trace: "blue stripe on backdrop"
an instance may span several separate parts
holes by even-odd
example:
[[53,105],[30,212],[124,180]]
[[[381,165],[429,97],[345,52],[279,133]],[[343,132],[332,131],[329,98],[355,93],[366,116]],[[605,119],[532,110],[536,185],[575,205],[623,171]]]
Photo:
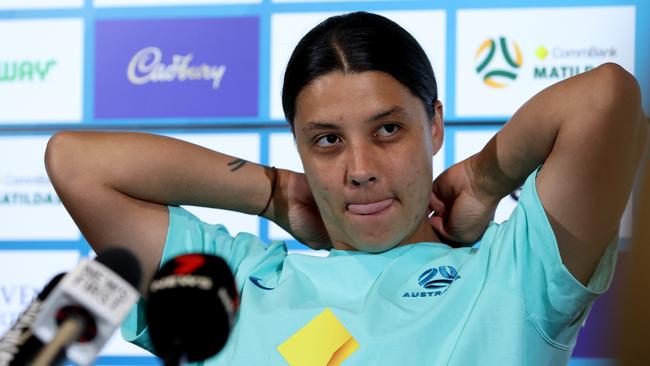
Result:
[[94,87],[95,65],[95,21],[94,17],[93,0],[85,0],[84,10],[84,64],[84,82],[83,87],[82,116],[84,122],[92,120],[94,111]]
[[84,241],[35,241],[32,240],[28,241],[0,241],[0,253],[5,250],[37,251],[46,250],[75,250],[79,251],[81,255],[85,255],[88,251],[88,244]]
[[[260,163],[269,166],[269,131],[265,131],[260,133],[261,137],[260,142]],[[269,227],[269,221],[260,217],[259,223],[259,227],[260,239],[265,242],[269,242],[269,237],[268,233]]]
[[80,8],[74,8],[70,9],[50,9],[28,10],[0,10],[0,20],[11,19],[38,19],[61,18],[77,18],[85,16],[86,11]]

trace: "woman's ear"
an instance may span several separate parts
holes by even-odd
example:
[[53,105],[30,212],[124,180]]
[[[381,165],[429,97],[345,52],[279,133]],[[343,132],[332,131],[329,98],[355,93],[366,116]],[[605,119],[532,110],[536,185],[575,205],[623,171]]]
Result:
[[430,124],[431,126],[431,135],[432,139],[433,155],[437,154],[442,146],[444,139],[444,123],[443,116],[444,116],[442,103],[437,100],[433,102],[434,115]]

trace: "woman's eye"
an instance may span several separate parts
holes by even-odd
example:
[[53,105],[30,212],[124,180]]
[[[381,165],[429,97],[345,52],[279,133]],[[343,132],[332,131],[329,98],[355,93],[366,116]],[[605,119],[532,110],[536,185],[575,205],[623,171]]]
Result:
[[316,145],[320,147],[328,147],[333,145],[340,141],[339,137],[333,134],[328,134],[321,137],[316,140]]
[[400,127],[400,126],[394,123],[390,123],[382,126],[377,130],[376,135],[385,137],[393,135],[399,131]]

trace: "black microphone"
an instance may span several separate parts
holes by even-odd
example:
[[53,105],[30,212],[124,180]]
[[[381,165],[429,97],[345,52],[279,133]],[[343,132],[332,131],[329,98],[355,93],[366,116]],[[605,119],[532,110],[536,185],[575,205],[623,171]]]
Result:
[[147,318],[151,340],[157,354],[167,366],[178,365],[183,361],[196,362],[204,360],[218,353],[226,343],[238,308],[238,296],[233,275],[225,261],[219,257],[201,254],[187,254],[176,257],[164,264],[156,274],[150,285],[147,309]]
[[13,325],[0,339],[0,366],[20,366],[27,365],[38,351],[43,348],[43,344],[38,338],[34,336],[31,330],[31,326],[40,312],[44,301],[63,277],[66,273],[61,273],[52,278],[49,282],[18,318]]
[[95,260],[86,259],[81,261],[77,268],[62,279],[60,284],[45,301],[41,311],[32,327],[33,333],[46,345],[35,357],[32,366],[58,364],[64,361],[65,356],[79,365],[90,365],[139,298],[138,289],[141,278],[141,268],[135,256],[125,249],[112,248],[99,252]]

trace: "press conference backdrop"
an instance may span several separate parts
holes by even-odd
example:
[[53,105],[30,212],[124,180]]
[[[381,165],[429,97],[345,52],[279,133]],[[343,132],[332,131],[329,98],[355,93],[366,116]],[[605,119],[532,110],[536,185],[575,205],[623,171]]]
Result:
[[[650,108],[650,0],[610,1],[605,0],[531,1],[429,1],[181,0],[0,0],[0,333],[5,330],[52,275],[72,269],[80,258],[91,254],[89,246],[61,204],[49,182],[43,166],[44,149],[51,134],[62,129],[96,129],[148,131],[173,136],[252,161],[302,171],[301,165],[282,113],[280,93],[284,67],[296,42],[307,30],[330,15],[356,10],[375,11],[397,21],[417,38],[432,61],[438,81],[440,97],[445,106],[446,140],[443,149],[433,160],[434,175],[479,150],[525,100],[544,87],[608,61],[618,62],[640,80],[646,114]],[[611,291],[597,302],[581,333],[571,365],[613,365],[616,355],[609,338],[616,329],[613,317],[619,285],[615,280]],[[266,240],[285,239],[293,251],[306,250],[279,227],[257,217],[217,210],[188,207],[206,222],[225,224],[234,233],[245,230]],[[116,334],[98,360],[98,364],[158,364],[153,356],[125,343]],[[620,228],[621,243],[617,279],[626,271],[632,198]],[[517,192],[501,201],[495,221],[504,221],[516,203]]]

